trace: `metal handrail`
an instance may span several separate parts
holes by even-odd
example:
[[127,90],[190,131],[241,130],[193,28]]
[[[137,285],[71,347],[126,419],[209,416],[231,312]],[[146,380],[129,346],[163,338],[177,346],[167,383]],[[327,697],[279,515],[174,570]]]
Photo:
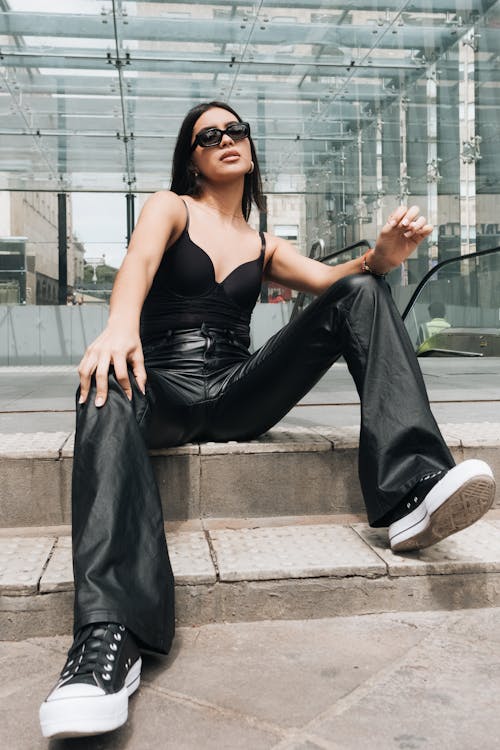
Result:
[[[324,256],[321,256],[314,258],[321,262],[326,262],[337,256],[355,249],[359,247],[363,247],[370,248],[371,246],[367,240],[364,239],[357,242],[335,251]],[[313,253],[318,244],[324,249],[324,240],[320,239],[314,241],[311,246],[310,252],[308,257],[313,258],[315,257]]]
[[[450,258],[440,262],[426,273],[417,286],[410,298],[402,314],[402,319],[405,320],[419,295],[421,290],[430,278],[442,268],[446,265],[460,261],[495,253],[500,251],[500,245],[496,247]],[[320,262],[327,262],[335,257],[358,247],[370,247],[370,244],[365,240],[361,240],[340,250],[335,251],[321,258],[316,258]],[[290,320],[292,320],[298,314],[303,302],[306,293],[300,292],[297,296],[292,310]],[[320,240],[316,240],[311,246],[310,257],[313,250]]]
[[446,265],[460,261],[495,253],[500,251],[500,246],[496,246],[496,247],[450,258],[440,262],[428,272],[423,277],[412,294],[402,314],[402,318],[404,321],[419,295],[421,290],[430,278],[442,268]]
[[[338,250],[333,252],[325,256],[314,258],[320,262],[326,263],[335,257],[360,247],[370,248],[370,243],[364,239]],[[291,321],[298,315],[301,310],[306,293],[300,291],[295,300],[290,317]],[[313,253],[319,243],[319,246],[324,248],[324,240],[318,239],[313,242],[308,257],[313,257]]]

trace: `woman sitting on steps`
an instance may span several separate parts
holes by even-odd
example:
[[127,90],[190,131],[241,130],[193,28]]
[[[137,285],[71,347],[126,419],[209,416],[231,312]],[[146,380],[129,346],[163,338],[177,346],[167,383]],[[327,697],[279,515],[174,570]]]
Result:
[[[390,546],[397,552],[429,546],[477,521],[492,505],[495,487],[491,469],[482,461],[469,459],[456,467],[430,410],[423,380],[412,346],[383,275],[401,264],[432,230],[415,206],[393,211],[374,245],[364,256],[333,268],[298,254],[286,240],[252,230],[248,223],[252,202],[262,208],[260,173],[249,127],[229,105],[213,102],[193,107],[181,126],[174,155],[172,190],[155,193],[146,202],[114,285],[107,328],[88,348],[80,364],[72,496],[75,597],[74,642],[56,686],[41,705],[40,718],[44,737],[68,737],[106,732],[121,726],[128,717],[128,698],[139,685],[141,665],[139,647],[168,654],[174,634],[174,583],[166,546],[160,498],[148,454],[148,448],[174,446],[193,441],[249,440],[274,426],[305,395],[340,356],[345,358],[361,399],[359,476],[370,526],[388,526]],[[263,280],[318,295],[307,309],[251,355],[248,350],[251,315]]]

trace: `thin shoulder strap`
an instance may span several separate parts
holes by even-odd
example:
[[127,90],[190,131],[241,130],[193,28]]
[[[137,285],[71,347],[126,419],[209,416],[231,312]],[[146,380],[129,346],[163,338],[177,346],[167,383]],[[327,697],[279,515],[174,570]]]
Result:
[[261,253],[265,253],[266,247],[266,242],[265,235],[263,231],[261,231],[260,230],[259,235],[261,239]]
[[190,216],[188,206],[186,202],[182,197],[181,199],[185,205],[186,213],[186,223],[184,229],[186,232],[189,230]]

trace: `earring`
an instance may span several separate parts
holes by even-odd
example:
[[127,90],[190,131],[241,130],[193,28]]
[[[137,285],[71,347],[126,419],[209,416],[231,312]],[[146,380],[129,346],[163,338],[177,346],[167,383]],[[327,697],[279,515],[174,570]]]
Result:
[[248,170],[247,174],[252,174],[254,171],[255,166],[253,161],[251,161],[251,165],[249,170]]

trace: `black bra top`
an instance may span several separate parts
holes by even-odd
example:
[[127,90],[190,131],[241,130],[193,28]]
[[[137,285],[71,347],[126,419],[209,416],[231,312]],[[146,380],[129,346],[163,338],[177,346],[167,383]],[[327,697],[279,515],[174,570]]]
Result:
[[186,224],[180,236],[164,253],[143,308],[141,318],[141,337],[144,343],[158,339],[165,331],[200,327],[203,323],[210,327],[231,329],[248,340],[250,319],[261,288],[265,251],[265,235],[261,232],[261,252],[257,258],[245,262],[233,269],[220,283],[216,280],[213,262],[207,252],[193,241],[189,234],[189,213],[186,205],[187,218]]

